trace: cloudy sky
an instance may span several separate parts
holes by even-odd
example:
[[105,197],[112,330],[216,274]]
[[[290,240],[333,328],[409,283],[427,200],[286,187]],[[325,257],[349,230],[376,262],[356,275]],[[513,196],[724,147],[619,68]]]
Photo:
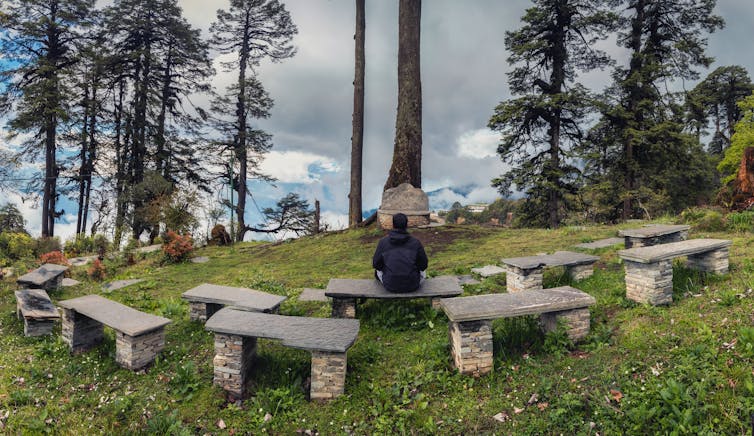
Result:
[[[519,28],[521,15],[532,3],[522,0],[424,0],[422,9],[421,54],[423,104],[423,187],[426,192],[448,187],[464,187],[465,196],[447,190],[434,197],[434,208],[457,201],[468,203],[494,200],[496,194],[489,181],[506,170],[495,153],[498,136],[484,128],[497,103],[510,97],[506,77],[509,68],[503,42],[505,31]],[[294,41],[298,51],[295,57],[276,64],[265,63],[258,69],[262,82],[276,103],[270,119],[261,121],[259,125],[273,135],[274,147],[262,168],[279,180],[276,187],[255,184],[252,188],[260,206],[269,205],[289,191],[294,190],[310,201],[320,200],[324,217],[335,227],[346,224],[349,184],[351,119],[353,106],[354,0],[284,0],[299,31]],[[364,153],[364,210],[376,208],[380,203],[381,191],[391,162],[397,97],[397,0],[368,0],[366,10],[366,95]],[[754,73],[754,58],[749,51],[753,36],[754,1],[749,0],[718,0],[717,13],[725,18],[727,26],[709,38],[709,53],[717,59],[713,66],[739,64]],[[217,9],[228,7],[225,0],[179,0],[187,19],[205,35]],[[599,91],[608,81],[608,71],[584,75],[582,83]],[[39,232],[39,210],[31,211],[25,204],[23,208],[33,234]],[[215,87],[222,88],[233,80],[235,75],[222,73],[218,63]],[[625,64],[625,52],[606,42],[601,46]],[[75,224],[56,226],[56,233],[65,236]],[[677,86],[693,87],[693,82]]]

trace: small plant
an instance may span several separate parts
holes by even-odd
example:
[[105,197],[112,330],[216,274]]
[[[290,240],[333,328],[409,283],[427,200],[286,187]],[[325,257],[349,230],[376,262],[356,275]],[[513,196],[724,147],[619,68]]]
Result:
[[754,212],[750,211],[744,211],[740,212],[732,213],[727,216],[728,226],[729,230],[739,232],[750,232],[754,231]]
[[153,434],[177,436],[190,435],[191,433],[188,429],[184,427],[176,412],[169,415],[160,413],[155,413],[147,423],[145,431],[146,434]]
[[186,313],[186,309],[181,301],[175,298],[169,298],[167,299],[163,299],[159,301],[159,311],[161,315],[166,317],[173,318],[177,318],[181,316]]
[[754,327],[742,327],[739,331],[739,338],[738,342],[741,353],[749,357],[754,357]]
[[69,266],[70,264],[68,260],[64,254],[60,251],[57,250],[45,253],[40,256],[40,262],[43,264],[49,263],[58,265]]
[[180,399],[186,401],[190,400],[198,389],[200,384],[196,368],[193,362],[190,361],[185,364],[178,367],[176,371],[176,375],[171,379],[170,383],[180,395]]
[[88,276],[93,279],[100,281],[105,279],[106,273],[105,267],[104,267],[102,262],[99,258],[94,260],[94,261],[90,267],[87,271]]
[[186,260],[191,252],[193,251],[193,242],[190,235],[181,235],[169,230],[165,236],[165,241],[162,248],[165,255],[168,261],[176,263]]

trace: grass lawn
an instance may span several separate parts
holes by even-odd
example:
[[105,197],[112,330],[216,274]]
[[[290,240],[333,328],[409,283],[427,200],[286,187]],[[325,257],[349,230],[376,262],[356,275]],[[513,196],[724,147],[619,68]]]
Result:
[[[137,264],[126,268],[120,261],[106,262],[110,279],[144,278],[145,282],[107,293],[86,275],[86,267],[72,268],[72,276],[84,283],[52,293],[53,301],[94,293],[174,320],[166,329],[166,347],[153,366],[136,373],[116,366],[113,332],[106,328],[106,342],[89,352],[72,356],[61,339],[59,324],[51,337],[24,338],[22,322],[15,318],[14,281],[0,282],[0,433],[115,434],[291,434],[308,431],[324,434],[666,434],[741,434],[750,431],[754,402],[754,236],[750,233],[691,233],[690,237],[732,238],[730,274],[718,277],[687,270],[679,260],[674,267],[674,303],[664,307],[641,306],[626,299],[622,265],[614,247],[596,252],[601,257],[591,278],[571,283],[561,268],[545,270],[545,288],[569,284],[594,296],[591,333],[582,343],[570,344],[562,331],[543,335],[534,317],[494,321],[495,368],[491,374],[478,378],[460,375],[451,368],[446,317],[431,309],[428,301],[391,302],[371,301],[359,306],[361,328],[358,340],[349,351],[345,395],[325,404],[306,401],[310,354],[261,339],[249,386],[250,397],[241,403],[228,403],[220,389],[212,385],[213,338],[200,323],[188,321],[188,307],[179,294],[201,283],[248,287],[289,297],[281,306],[281,314],[328,317],[329,304],[297,301],[303,287],[324,288],[331,277],[370,278],[371,257],[382,230],[362,229],[302,238],[278,244],[246,243],[230,248],[209,247],[196,252],[211,259],[207,264],[163,264],[161,253],[141,255]],[[567,249],[580,242],[614,236],[618,227],[570,227],[557,230],[504,229],[474,226],[450,226],[412,231],[424,243],[430,258],[429,275],[468,274],[472,267],[494,264],[503,258]],[[505,292],[505,278],[497,275],[465,288],[465,295]]]

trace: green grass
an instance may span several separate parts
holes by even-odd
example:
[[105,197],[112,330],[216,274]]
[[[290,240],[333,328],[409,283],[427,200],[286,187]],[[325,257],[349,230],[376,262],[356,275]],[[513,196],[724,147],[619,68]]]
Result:
[[[260,339],[246,401],[232,405],[212,383],[213,337],[198,323],[190,322],[181,293],[203,282],[248,287],[290,297],[281,307],[282,314],[327,317],[328,304],[296,300],[303,287],[324,287],[331,277],[371,278],[371,256],[381,230],[365,229],[319,235],[277,244],[250,243],[228,248],[209,247],[197,253],[212,258],[208,264],[163,265],[159,253],[142,257],[130,268],[117,261],[108,262],[108,280],[141,277],[145,282],[104,295],[136,308],[173,319],[166,331],[166,348],[151,368],[135,373],[116,366],[113,333],[107,328],[105,343],[89,352],[72,356],[60,338],[59,325],[51,337],[23,338],[23,324],[15,318],[14,282],[0,283],[0,433],[115,434],[289,434],[312,429],[324,434],[621,434],[739,434],[747,432],[754,407],[754,330],[751,326],[754,301],[754,245],[751,233],[696,233],[691,236],[733,239],[730,274],[717,278],[686,269],[678,261],[674,268],[674,303],[667,307],[651,307],[626,301],[622,266],[616,254],[618,247],[601,250],[594,276],[572,283],[561,268],[545,271],[545,287],[570,284],[594,296],[591,335],[574,347],[558,332],[545,335],[538,330],[535,317],[494,321],[495,370],[481,379],[460,375],[450,367],[446,316],[431,309],[426,301],[392,302],[371,301],[359,306],[361,329],[357,343],[349,350],[346,394],[327,404],[306,401],[310,354]],[[558,230],[519,230],[469,226],[449,226],[412,232],[423,240],[430,256],[430,275],[468,274],[472,267],[498,263],[499,259],[571,248],[576,243],[615,235],[616,227],[571,227]],[[55,301],[102,291],[100,283],[86,279],[85,266],[72,272],[84,284],[52,293]],[[504,277],[493,277],[465,289],[468,295],[505,291]]]

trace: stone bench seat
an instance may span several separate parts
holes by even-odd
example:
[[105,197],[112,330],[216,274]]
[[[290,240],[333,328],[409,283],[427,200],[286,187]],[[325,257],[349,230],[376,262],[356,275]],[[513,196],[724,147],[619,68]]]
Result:
[[719,274],[727,273],[729,265],[729,251],[732,241],[717,239],[693,239],[677,242],[620,250],[618,254],[624,262],[626,273],[625,277],[627,298],[639,302],[654,305],[668,304],[672,302],[673,278],[673,259],[680,257],[687,257],[687,267],[694,269]]
[[625,249],[635,248],[682,241],[687,239],[690,225],[647,225],[640,228],[620,230],[617,234],[624,238]]
[[444,299],[440,303],[449,320],[449,338],[454,365],[461,373],[477,376],[483,375],[493,370],[492,320],[529,315],[540,314],[542,326],[545,331],[555,330],[561,320],[565,323],[569,338],[575,341],[583,338],[589,333],[590,323],[590,313],[588,308],[597,301],[589,294],[568,286],[554,288],[533,290],[524,292],[482,295]]
[[346,370],[346,353],[356,340],[359,330],[359,321],[354,319],[342,319],[299,317],[247,311],[227,307],[220,310],[207,320],[205,329],[215,332],[214,383],[233,396],[239,398],[244,395],[246,381],[256,349],[257,338],[280,340],[283,346],[312,351],[310,399],[328,400],[343,394],[344,390]]
[[59,288],[62,284],[63,276],[68,267],[60,265],[47,263],[36,269],[17,278],[17,283],[21,288],[43,289],[47,291],[53,291]]
[[356,318],[356,299],[401,299],[430,298],[434,307],[439,307],[439,299],[461,295],[463,291],[456,276],[442,276],[426,279],[416,291],[402,293],[390,292],[376,279],[330,279],[324,295],[332,298],[332,318]]
[[110,327],[116,332],[116,362],[127,369],[136,370],[148,365],[164,347],[164,327],[172,321],[166,318],[142,312],[98,295],[89,295],[59,302],[59,306],[63,309],[62,335],[65,342],[69,344],[72,352],[77,353],[87,350],[100,343],[104,339],[103,325]]
[[198,320],[205,321],[224,306],[232,306],[244,310],[263,312],[276,312],[286,297],[267,293],[256,290],[245,288],[231,287],[204,283],[183,293],[182,298],[188,301],[190,306],[189,314],[192,321]]
[[24,332],[25,336],[38,336],[50,334],[56,320],[60,318],[59,312],[52,303],[49,296],[45,290],[41,289],[24,289],[15,291],[15,295],[17,302],[17,317],[24,320]]
[[529,256],[503,259],[502,263],[506,265],[506,285],[509,293],[518,292],[526,290],[542,289],[543,275],[544,268],[562,266],[567,268],[568,273],[573,280],[580,280],[593,275],[593,265],[600,257],[582,253],[567,251],[558,251],[552,254]]

